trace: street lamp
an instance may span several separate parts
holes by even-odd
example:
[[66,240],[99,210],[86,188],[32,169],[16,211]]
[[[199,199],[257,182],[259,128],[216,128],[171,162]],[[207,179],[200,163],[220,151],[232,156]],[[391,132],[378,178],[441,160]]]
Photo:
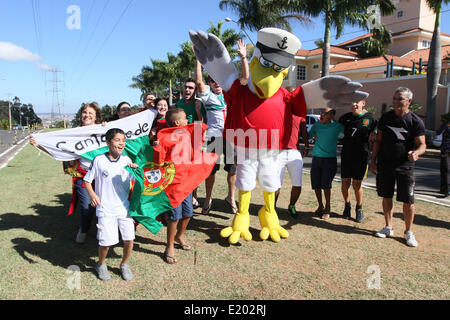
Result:
[[234,20],[228,17],[227,18],[226,16],[225,21],[229,22],[233,22],[237,24],[241,30],[242,30],[253,45],[254,47],[255,45],[252,40],[249,36],[245,30],[246,29],[241,28],[240,24]]

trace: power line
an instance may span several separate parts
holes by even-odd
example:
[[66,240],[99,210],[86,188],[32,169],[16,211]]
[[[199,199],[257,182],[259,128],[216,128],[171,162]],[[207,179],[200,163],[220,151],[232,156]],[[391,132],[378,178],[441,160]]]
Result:
[[[82,30],[78,39],[78,41],[75,47],[75,48],[79,49],[81,43],[81,39],[83,38],[86,29],[89,24],[91,15],[95,2],[95,0],[91,0],[91,4],[86,21],[86,27],[82,27]],[[76,54],[76,50],[73,50],[72,56],[71,57],[69,61],[71,62],[74,61]]]
[[35,5],[35,0],[30,0],[32,9],[33,18],[35,35],[36,39],[37,49],[39,56],[43,57],[42,56],[43,54],[41,36],[40,27],[38,17],[37,11],[38,11]]
[[[134,0],[130,0],[127,5],[122,12],[117,21],[107,36],[104,40],[102,44],[97,52],[93,58],[90,62],[85,69],[86,70],[88,70],[92,64],[96,59],[101,52],[104,46],[111,36],[120,22],[123,17],[131,5]],[[85,72],[80,76],[79,80],[82,76],[83,76]]]
[[107,0],[104,5],[100,14],[99,18],[98,18],[95,27],[94,25],[94,29],[91,34],[91,35],[82,52],[78,57],[78,61],[77,62],[76,67],[73,71],[71,75],[71,77],[79,70],[78,67],[81,61],[81,59],[84,55],[88,47],[91,42],[94,35],[98,27],[103,16],[110,1],[111,0]]

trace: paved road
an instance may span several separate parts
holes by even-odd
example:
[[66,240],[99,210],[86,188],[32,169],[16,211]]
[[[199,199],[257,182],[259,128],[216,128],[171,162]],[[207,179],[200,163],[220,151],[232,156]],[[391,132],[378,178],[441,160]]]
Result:
[[[440,167],[439,152],[429,152],[422,156],[416,163],[415,171],[416,177],[416,181],[415,194],[417,199],[422,199],[436,202],[450,206],[450,195],[446,199],[438,193],[440,185]],[[369,172],[367,177],[363,182],[363,186],[375,188],[376,185],[375,176]],[[308,173],[311,168],[312,157],[310,156],[304,158],[304,168]],[[340,179],[340,155],[338,152],[338,171],[336,175],[336,178]]]
[[0,130],[0,154],[1,154],[15,145],[24,138],[30,134],[30,130],[10,130],[12,131],[6,130]]

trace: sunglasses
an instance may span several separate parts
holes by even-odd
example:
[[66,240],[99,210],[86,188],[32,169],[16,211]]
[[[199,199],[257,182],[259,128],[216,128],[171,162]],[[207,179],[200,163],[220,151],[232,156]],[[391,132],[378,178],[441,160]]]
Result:
[[186,89],[189,89],[194,90],[195,88],[196,87],[189,86],[185,86]]

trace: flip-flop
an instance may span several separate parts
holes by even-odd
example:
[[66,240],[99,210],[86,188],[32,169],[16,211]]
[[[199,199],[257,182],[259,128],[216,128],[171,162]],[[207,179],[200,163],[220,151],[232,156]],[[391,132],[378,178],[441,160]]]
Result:
[[193,197],[193,209],[196,209],[200,207],[199,203],[197,199]]
[[[175,264],[177,262],[175,257],[173,256],[168,255],[166,251],[165,250],[163,257],[164,255],[164,261],[169,264]],[[172,259],[172,261],[167,260],[169,259]]]
[[204,206],[202,209],[201,214],[208,215],[211,209],[212,205],[212,199],[211,202],[210,202],[208,207],[205,208]]
[[238,208],[235,203],[232,203],[230,202],[228,197],[226,198],[225,199],[225,200],[229,205],[233,214],[236,214],[238,210]]
[[189,244],[183,244],[175,243],[175,247],[179,249],[181,249],[185,251],[189,251],[193,249],[192,248]]

